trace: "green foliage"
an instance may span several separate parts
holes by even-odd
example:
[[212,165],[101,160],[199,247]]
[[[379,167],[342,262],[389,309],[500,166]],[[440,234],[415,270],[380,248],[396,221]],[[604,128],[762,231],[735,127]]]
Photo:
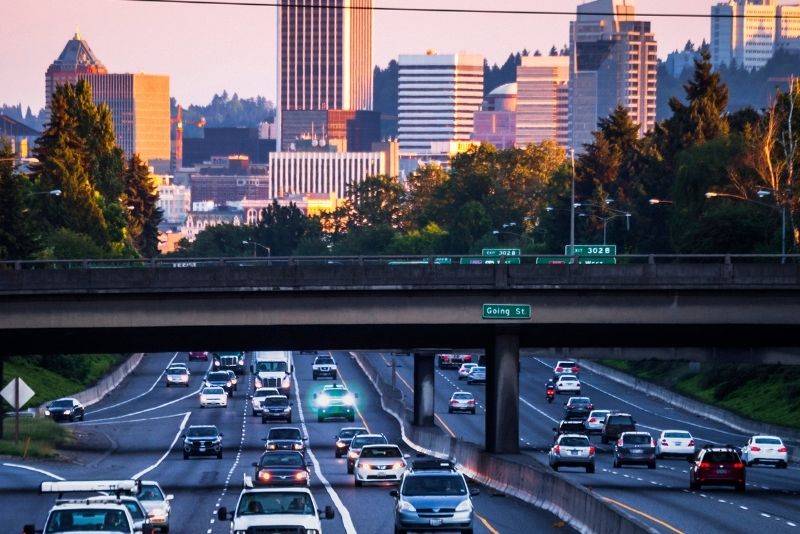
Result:
[[403,216],[403,207],[405,196],[405,190],[396,177],[380,176],[371,176],[356,184],[351,184],[348,188],[348,223],[350,227],[400,226]]
[[76,232],[66,228],[60,228],[54,230],[46,236],[44,238],[42,243],[43,247],[36,255],[37,259],[70,259],[101,258],[105,257],[105,253],[90,236]]
[[[264,122],[274,122],[275,116],[275,107],[272,102],[261,96],[253,98],[240,98],[235,92],[231,98],[226,90],[220,95],[215,94],[208,105],[190,105],[183,110],[184,132],[185,137],[202,137],[202,127],[255,127]],[[177,102],[171,97],[171,115],[175,117],[177,109]]]
[[162,218],[162,211],[157,207],[158,196],[157,187],[149,173],[148,167],[140,160],[138,155],[134,155],[128,162],[124,174],[125,189],[122,201],[126,207],[128,235],[137,252],[145,257],[152,257],[158,255],[158,226]]
[[180,257],[197,258],[212,257],[241,257],[251,255],[251,248],[242,241],[250,241],[252,229],[248,227],[236,226],[229,224],[224,224],[210,227],[198,234],[194,242],[184,239],[179,242],[177,251],[173,255]]
[[[261,220],[247,240],[269,248],[272,256],[287,256],[292,254],[304,240],[315,239],[321,241],[322,233],[317,219],[308,219],[293,202],[288,206],[281,206],[275,201],[261,213]],[[256,244],[255,250],[256,256],[266,256],[268,252]]]
[[48,418],[26,418],[20,418],[19,425],[19,443],[15,443],[15,424],[12,418],[5,419],[4,426],[4,439],[0,440],[0,455],[37,458],[53,458],[57,456],[55,447],[70,445],[75,442],[72,430],[68,427],[59,424]]
[[9,141],[0,137],[0,259],[28,259],[36,249],[38,244],[26,200],[31,198],[30,184],[28,180],[14,172],[13,161],[13,154]]

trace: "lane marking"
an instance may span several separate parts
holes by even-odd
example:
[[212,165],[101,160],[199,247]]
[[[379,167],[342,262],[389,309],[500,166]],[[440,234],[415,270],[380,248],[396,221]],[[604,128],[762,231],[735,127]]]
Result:
[[500,534],[499,531],[494,528],[493,527],[486,519],[479,514],[473,510],[474,514],[491,534]]
[[[163,376],[166,371],[166,367],[159,375],[155,382],[151,386],[148,390],[138,395],[116,404],[88,412],[93,414],[107,410],[129,403],[142,397],[152,392],[155,387],[160,383]],[[180,353],[176,352],[170,360],[167,366],[167,368],[171,365]]]
[[114,425],[145,422],[150,421],[154,421],[179,417],[183,416],[186,412],[181,412],[174,414],[161,416],[142,418],[134,419],[130,419],[123,421],[114,421],[104,420],[100,422],[88,422],[87,425],[96,426]]
[[160,465],[169,455],[180,437],[192,413],[187,411],[171,444],[164,454],[152,465],[131,476],[131,479],[139,479],[146,474],[150,472]]
[[94,420],[87,421],[85,424],[95,424],[105,423],[111,421],[118,421],[118,420],[145,413],[154,411],[172,405],[199,394],[201,388],[200,388],[183,396],[159,405],[141,410],[117,416]]
[[45,475],[59,481],[63,481],[67,479],[65,479],[48,471],[41,469],[36,468],[29,466],[11,463],[2,463],[3,466],[15,468],[32,471],[41,474]]
[[[347,534],[357,534],[356,530],[349,512],[330,483],[325,477],[323,473],[320,464],[309,445],[306,450],[314,466],[315,473],[324,486],[326,491],[339,511],[343,525]],[[294,382],[294,390],[299,413],[301,427],[305,436],[309,435],[304,416],[299,390],[299,386],[296,374],[292,373],[292,378]]]
[[[364,416],[358,406],[356,402],[354,408],[360,419],[365,429],[367,429],[368,433],[372,433],[370,428]],[[337,377],[342,383],[346,389],[350,390],[350,389],[341,372],[337,367]]]
[[677,534],[685,534],[684,532],[661,520],[651,515],[618,501],[611,498],[600,495],[601,498],[606,501],[616,505],[624,509],[639,515]]

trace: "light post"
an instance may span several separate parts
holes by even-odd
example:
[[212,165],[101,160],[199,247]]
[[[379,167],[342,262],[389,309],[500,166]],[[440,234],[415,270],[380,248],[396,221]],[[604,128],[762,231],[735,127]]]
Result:
[[629,219],[632,214],[625,212],[611,215],[606,217],[593,214],[579,213],[579,217],[585,217],[594,218],[603,222],[603,245],[607,244],[606,243],[607,237],[607,225],[609,221],[615,218],[620,217],[626,217],[626,229],[629,230]]
[[573,147],[571,150],[571,156],[572,176],[571,183],[570,224],[570,254],[574,254],[575,246],[575,206],[576,208],[575,199],[575,181],[576,177],[575,166],[575,152]]
[[243,240],[242,243],[244,245],[253,245],[253,257],[257,257],[257,246],[267,251],[268,258],[272,257],[271,256],[271,248],[266,246],[262,245],[254,240]]
[[[717,198],[728,198],[747,202],[772,209],[781,211],[782,226],[781,235],[781,263],[785,263],[786,257],[786,210],[785,205],[781,204],[780,206],[759,201],[738,195],[710,191],[705,193],[706,199]],[[771,195],[773,191],[765,190],[759,190],[756,194],[761,198]]]
[[650,205],[667,204],[673,204],[673,201],[660,199],[656,198],[652,198],[648,200],[648,201]]
[[42,195],[48,195],[59,196],[62,194],[62,190],[58,189],[52,189],[54,190],[36,192],[32,192],[28,193],[29,196]]
[[496,235],[505,234],[512,235],[520,239],[527,239],[532,243],[530,244],[535,244],[535,240],[533,237],[524,235],[520,233],[503,230],[493,230],[491,234]]

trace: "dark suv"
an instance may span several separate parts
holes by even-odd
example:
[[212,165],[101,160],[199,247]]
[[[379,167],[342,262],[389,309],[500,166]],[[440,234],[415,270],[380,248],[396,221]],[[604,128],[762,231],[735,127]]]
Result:
[[628,413],[612,412],[607,415],[601,434],[601,442],[604,444],[617,440],[623,432],[632,432],[636,431],[636,423],[632,416]]
[[564,419],[584,419],[588,418],[589,414],[594,408],[592,403],[589,397],[570,397],[564,405],[565,410],[564,413]]
[[557,427],[553,428],[554,434],[554,443],[561,434],[588,434],[583,420],[579,419],[566,419],[561,421]]
[[714,445],[706,445],[699,451],[697,455],[689,460],[691,464],[689,471],[689,486],[691,490],[698,490],[704,485],[731,485],[735,487],[736,491],[745,492],[746,478],[745,465],[742,461],[736,448],[729,445],[722,446]]
[[264,398],[262,402],[262,408],[261,415],[262,423],[267,423],[268,421],[279,420],[284,421],[287,423],[292,423],[292,407],[287,397],[283,395],[271,395]]
[[614,447],[614,467],[618,468],[625,464],[645,464],[651,469],[656,469],[655,442],[650,434],[646,432],[623,432]]
[[223,435],[218,430],[216,426],[212,425],[193,425],[187,428],[186,433],[182,435],[183,440],[183,458],[187,459],[191,456],[196,455],[215,456],[220,460],[223,454],[222,450],[221,439]]
[[233,396],[233,384],[227,371],[213,371],[208,373],[205,378],[205,385],[208,386],[222,387],[229,396]]

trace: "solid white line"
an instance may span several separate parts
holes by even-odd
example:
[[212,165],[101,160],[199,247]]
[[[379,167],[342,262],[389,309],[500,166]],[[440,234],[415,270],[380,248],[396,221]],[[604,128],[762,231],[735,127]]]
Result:
[[178,413],[169,415],[153,417],[133,419],[122,421],[115,421],[91,422],[87,423],[87,425],[94,425],[98,426],[111,425],[125,424],[132,423],[137,423],[149,421],[153,421],[167,419],[184,416],[185,412]]
[[[160,383],[163,376],[166,370],[166,368],[158,377],[148,390],[134,397],[130,398],[126,400],[113,405],[102,408],[88,412],[93,414],[107,410],[129,403],[142,397],[148,394]],[[177,351],[172,358],[167,366],[167,368],[172,364],[179,353]]]
[[183,420],[170,446],[167,450],[157,462],[141,471],[131,476],[132,479],[138,479],[156,468],[168,457],[181,435],[192,412],[186,412]]
[[[307,452],[313,463],[315,472],[317,476],[323,484],[326,490],[340,514],[345,531],[349,534],[357,534],[356,530],[349,512],[329,482],[324,476],[319,463],[308,444],[307,447]],[[294,388],[301,426],[304,436],[309,436],[303,412],[299,390],[299,385],[296,377],[293,373]]]
[[84,424],[89,425],[95,423],[101,423],[115,421],[137,415],[153,411],[158,410],[199,394],[200,388],[183,396],[165,403],[152,407],[118,416],[88,421]]
[[559,422],[558,421],[558,420],[550,416],[529,402],[527,400],[520,396],[520,400],[525,404],[546,418],[550,420],[555,423]]
[[47,471],[29,466],[10,463],[3,463],[4,466],[27,470],[43,474],[52,478],[56,480],[62,481],[66,480],[64,478]]

